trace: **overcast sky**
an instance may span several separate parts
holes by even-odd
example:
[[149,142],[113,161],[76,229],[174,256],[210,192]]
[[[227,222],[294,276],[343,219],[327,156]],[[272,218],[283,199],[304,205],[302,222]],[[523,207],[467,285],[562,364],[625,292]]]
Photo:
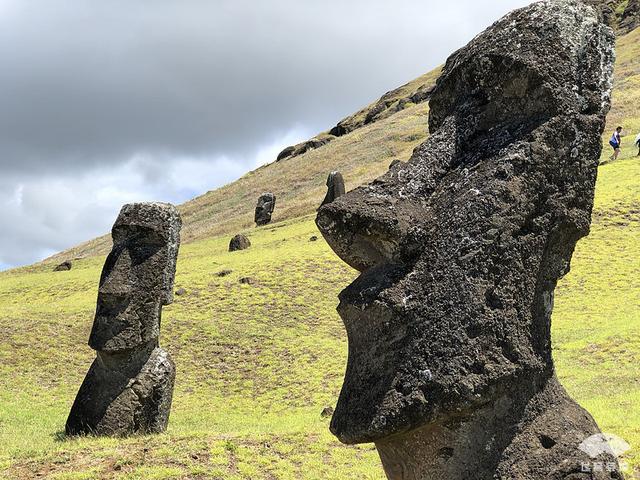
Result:
[[449,54],[511,9],[528,4],[529,0],[384,1],[284,0],[114,0],[89,2],[80,0],[0,0],[0,269],[31,263],[108,231],[122,203],[133,201],[155,200],[179,203],[229,182],[261,164],[273,160],[282,147],[313,136],[382,94],[441,64]]

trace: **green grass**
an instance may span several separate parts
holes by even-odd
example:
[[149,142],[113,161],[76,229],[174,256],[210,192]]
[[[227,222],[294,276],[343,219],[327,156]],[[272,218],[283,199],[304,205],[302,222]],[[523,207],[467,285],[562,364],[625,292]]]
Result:
[[[86,345],[92,318],[102,258],[80,259],[70,272],[51,272],[47,265],[0,274],[0,468],[10,478],[30,478],[34,472],[53,479],[108,478],[342,479],[347,478],[384,479],[373,446],[346,447],[328,433],[328,420],[320,418],[321,409],[336,402],[346,361],[346,338],[336,310],[337,294],[357,274],[338,260],[323,240],[308,241],[317,232],[310,216],[248,231],[253,245],[246,251],[227,253],[227,235],[182,246],[175,285],[188,291],[164,310],[161,344],[173,355],[179,368],[169,430],[163,435],[117,439],[86,438],[66,440],[61,434],[71,403],[94,354]],[[595,416],[603,430],[622,436],[633,446],[627,460],[640,467],[640,385],[637,366],[640,359],[640,273],[637,260],[640,255],[640,160],[630,157],[600,168],[592,234],[578,245],[570,274],[558,286],[553,323],[555,355],[561,380],[572,395]],[[240,277],[254,277],[255,285],[240,285]],[[233,273],[220,278],[217,273],[228,268]]]
[[[92,479],[97,478],[139,479],[206,478],[233,479],[384,479],[377,454],[371,445],[344,447],[328,431],[328,420],[319,416],[324,407],[336,404],[346,361],[346,336],[335,310],[338,292],[353,280],[357,273],[340,262],[322,239],[310,243],[309,236],[317,234],[311,214],[324,194],[324,181],[328,170],[342,169],[349,189],[380,175],[394,157],[406,161],[412,149],[426,137],[427,105],[415,105],[303,155],[256,170],[224,188],[206,194],[181,207],[185,222],[184,241],[180,254],[175,286],[188,291],[164,309],[161,343],[173,356],[177,365],[177,379],[169,428],[166,434],[119,439],[91,438],[65,439],[62,432],[68,411],[95,353],[86,345],[94,311],[98,280],[108,242],[100,238],[38,265],[0,273],[0,478]],[[600,166],[591,236],[578,243],[569,275],[558,284],[552,331],[559,376],[571,395],[590,411],[604,430],[621,436],[633,446],[626,459],[640,472],[640,278],[640,161],[631,145],[640,125],[640,29],[619,40],[614,102],[607,131],[622,123],[630,135],[624,138],[620,160]],[[256,195],[275,186],[279,188],[275,222],[272,226],[249,230]],[[245,229],[254,245],[247,251],[227,253],[229,236]],[[82,255],[69,272],[51,272],[52,261]],[[255,278],[253,286],[238,283],[244,275]],[[232,269],[230,276],[218,277],[218,271]]]

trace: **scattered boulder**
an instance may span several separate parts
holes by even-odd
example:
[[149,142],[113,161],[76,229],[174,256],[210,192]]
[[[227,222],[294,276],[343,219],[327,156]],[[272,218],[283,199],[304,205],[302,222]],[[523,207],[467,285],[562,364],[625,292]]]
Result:
[[334,411],[333,407],[329,406],[328,406],[324,408],[323,409],[320,415],[322,417],[320,418],[325,418],[329,417],[333,415]]
[[293,146],[288,146],[279,153],[275,161],[279,161],[289,157],[293,155],[297,147]]
[[237,251],[246,249],[250,247],[251,243],[249,239],[246,235],[240,234],[236,234],[231,240],[229,246],[229,252]]
[[[566,392],[555,375],[551,349],[550,326],[556,282],[567,272],[576,241],[588,234],[603,129],[610,104],[615,38],[591,8],[575,0],[541,1],[507,15],[449,58],[430,98],[429,138],[415,149],[409,162],[319,208],[316,224],[330,246],[346,262],[362,274],[340,294],[338,310],[349,337],[348,366],[330,429],[344,444],[374,442],[389,479],[461,480],[579,478],[582,467],[594,461],[576,445],[599,432],[596,422]],[[616,473],[593,471],[583,476],[593,479],[622,478]],[[604,451],[597,461],[617,467],[616,457]]]
[[173,205],[158,203],[138,203],[124,205],[112,229],[113,247],[104,265],[99,286],[96,313],[88,344],[98,353],[79,390],[66,423],[66,434],[71,435],[88,434],[120,436],[141,433],[156,433],[166,430],[171,406],[175,374],[175,365],[169,354],[158,345],[162,306],[172,303],[176,263],[180,239],[181,218]]
[[318,237],[315,235],[314,235],[309,238],[310,243],[311,242],[314,242],[318,240]]
[[251,277],[243,277],[239,279],[239,282],[242,284],[252,285],[256,283],[255,279]]
[[72,269],[72,262],[70,261],[65,261],[55,267],[54,270],[55,272],[62,271],[68,271]]
[[345,194],[345,184],[342,175],[339,171],[332,171],[329,175],[326,182],[327,192],[320,206],[333,202],[337,198]]
[[230,275],[232,272],[233,271],[229,269],[225,269],[216,273],[216,276],[220,277],[224,277]]
[[176,296],[182,296],[186,294],[187,293],[185,289],[184,288],[180,288],[176,290],[175,293]]
[[254,220],[257,226],[263,226],[269,224],[275,207],[276,198],[273,193],[263,193],[259,198],[255,209]]
[[336,138],[334,135],[325,133],[306,141],[293,146],[287,147],[280,152],[276,158],[276,162],[284,159],[301,155],[309,151],[320,147],[330,142]]

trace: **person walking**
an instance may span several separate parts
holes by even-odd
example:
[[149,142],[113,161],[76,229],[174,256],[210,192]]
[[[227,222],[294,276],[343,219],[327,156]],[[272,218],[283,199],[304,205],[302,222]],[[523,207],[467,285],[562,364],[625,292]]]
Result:
[[638,156],[640,156],[640,134],[639,132],[635,139],[635,144],[638,148]]
[[613,149],[614,149],[614,153],[610,156],[610,160],[615,161],[618,157],[620,153],[621,139],[621,135],[623,128],[622,126],[618,126],[614,132],[609,142]]

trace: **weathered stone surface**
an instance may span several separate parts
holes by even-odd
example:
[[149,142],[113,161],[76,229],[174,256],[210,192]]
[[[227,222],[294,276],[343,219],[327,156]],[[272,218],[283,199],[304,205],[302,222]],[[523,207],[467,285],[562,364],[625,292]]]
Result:
[[237,251],[246,249],[250,247],[251,243],[249,239],[246,235],[240,234],[236,234],[230,241],[229,248],[229,252]]
[[72,262],[70,261],[65,261],[55,267],[54,270],[55,271],[68,271],[72,269]]
[[270,223],[271,219],[275,206],[276,198],[273,193],[264,193],[259,197],[255,211],[254,220],[257,226],[262,226]]
[[594,10],[577,1],[559,0],[537,3],[508,15],[449,58],[430,100],[430,138],[417,148],[408,163],[396,165],[371,184],[356,189],[320,208],[316,224],[331,247],[347,263],[363,273],[340,294],[339,310],[349,338],[349,358],[343,386],[330,430],[344,443],[375,442],[390,479],[474,479],[611,478],[608,473],[581,474],[581,464],[593,461],[576,446],[599,429],[591,417],[568,396],[555,377],[551,354],[550,323],[556,281],[566,273],[576,241],[588,233],[605,116],[610,106],[614,38],[610,29],[599,22]]
[[158,341],[162,306],[173,302],[173,288],[180,237],[181,219],[174,206],[161,203],[138,203],[124,205],[112,229],[113,247],[107,258],[101,275],[95,319],[88,343],[98,354],[79,390],[66,424],[66,434],[122,435],[165,431],[169,416],[175,375],[175,366],[169,354],[158,346]]
[[321,204],[321,206],[332,202],[339,197],[345,194],[345,185],[344,180],[342,174],[338,171],[332,171],[329,175],[326,182],[327,192]]
[[182,296],[186,294],[187,293],[186,289],[182,288],[180,288],[176,290],[175,293],[176,296]]

